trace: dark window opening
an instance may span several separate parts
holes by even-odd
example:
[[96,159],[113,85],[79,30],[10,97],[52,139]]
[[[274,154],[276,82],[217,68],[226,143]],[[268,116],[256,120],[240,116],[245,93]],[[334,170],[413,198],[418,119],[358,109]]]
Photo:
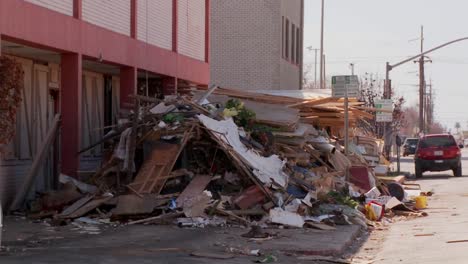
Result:
[[284,29],[285,27],[284,22],[285,24],[284,17],[283,15],[282,18],[282,53],[281,51],[282,55],[281,55],[283,59],[285,56],[285,51],[283,50],[285,50],[284,46],[285,48],[285,29]]
[[298,66],[301,62],[301,55],[302,57],[301,48],[301,37],[300,30],[298,27],[296,30],[296,63]]
[[295,63],[295,26],[293,23],[291,26],[291,62],[294,63]]
[[289,57],[289,21],[290,20],[286,19],[285,30],[286,28],[285,37],[285,58],[288,59]]

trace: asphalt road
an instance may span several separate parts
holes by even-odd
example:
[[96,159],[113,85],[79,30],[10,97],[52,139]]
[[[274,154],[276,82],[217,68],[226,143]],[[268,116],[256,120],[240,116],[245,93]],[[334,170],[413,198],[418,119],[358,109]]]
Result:
[[[413,264],[422,263],[427,264],[432,263],[436,264],[444,263],[448,264],[461,263],[468,263],[468,149],[464,149],[463,154],[463,177],[454,177],[451,171],[435,173],[424,173],[424,177],[413,182],[421,185],[423,191],[435,190],[435,195],[428,198],[429,207],[425,211],[430,215],[427,217],[393,223],[387,233],[380,250],[376,255],[373,263],[409,263]],[[402,171],[414,172],[413,156],[402,159],[401,167]],[[446,243],[455,240],[467,240],[466,242]]]

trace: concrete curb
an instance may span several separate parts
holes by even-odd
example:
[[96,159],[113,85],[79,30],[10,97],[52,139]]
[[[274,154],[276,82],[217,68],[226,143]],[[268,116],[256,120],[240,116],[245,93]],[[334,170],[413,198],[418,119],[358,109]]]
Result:
[[[311,256],[315,255],[324,256],[338,256],[343,255],[346,251],[346,250],[350,248],[353,243],[355,243],[355,239],[364,233],[364,232],[363,228],[356,228],[345,241],[342,242],[340,246],[332,245],[335,248],[325,249],[320,249],[316,250],[312,249],[308,250],[282,250],[281,252],[286,254],[305,255],[311,255]],[[334,232],[338,232],[340,231],[336,231]]]

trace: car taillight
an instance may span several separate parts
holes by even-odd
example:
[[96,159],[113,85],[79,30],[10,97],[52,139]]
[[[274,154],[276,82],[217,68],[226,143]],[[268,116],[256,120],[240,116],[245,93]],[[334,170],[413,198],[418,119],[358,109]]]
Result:
[[453,158],[455,158],[461,155],[461,151],[460,150],[456,145],[445,150],[444,153],[443,157],[446,159]]
[[418,152],[417,156],[419,156],[417,157],[423,159],[428,157],[431,156],[431,152],[429,150],[425,149],[419,149]]

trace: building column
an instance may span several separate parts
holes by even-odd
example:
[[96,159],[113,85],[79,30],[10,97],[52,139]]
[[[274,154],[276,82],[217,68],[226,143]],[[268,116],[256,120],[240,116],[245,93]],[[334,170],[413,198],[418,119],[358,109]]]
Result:
[[78,154],[80,142],[80,138],[81,102],[82,80],[82,58],[81,54],[71,53],[61,54],[61,93],[60,97],[61,111],[61,119],[62,123],[61,128],[61,172],[67,175],[76,176],[79,165],[79,158]]
[[168,76],[162,78],[162,91],[164,95],[172,95],[176,94],[177,78]]
[[133,103],[132,98],[131,100],[130,95],[132,95],[136,94],[137,80],[137,68],[128,66],[123,66],[120,70],[120,107],[123,109],[129,109],[131,104]]
[[80,20],[82,19],[82,0],[73,0],[73,17]]
[[178,52],[178,7],[177,0],[173,0],[172,3],[172,46],[172,51],[174,52]]
[[210,0],[205,0],[205,62],[208,63],[209,63],[210,59],[209,55],[210,41]]
[[131,0],[131,38],[137,39],[138,17],[137,10],[138,4],[138,0]]

